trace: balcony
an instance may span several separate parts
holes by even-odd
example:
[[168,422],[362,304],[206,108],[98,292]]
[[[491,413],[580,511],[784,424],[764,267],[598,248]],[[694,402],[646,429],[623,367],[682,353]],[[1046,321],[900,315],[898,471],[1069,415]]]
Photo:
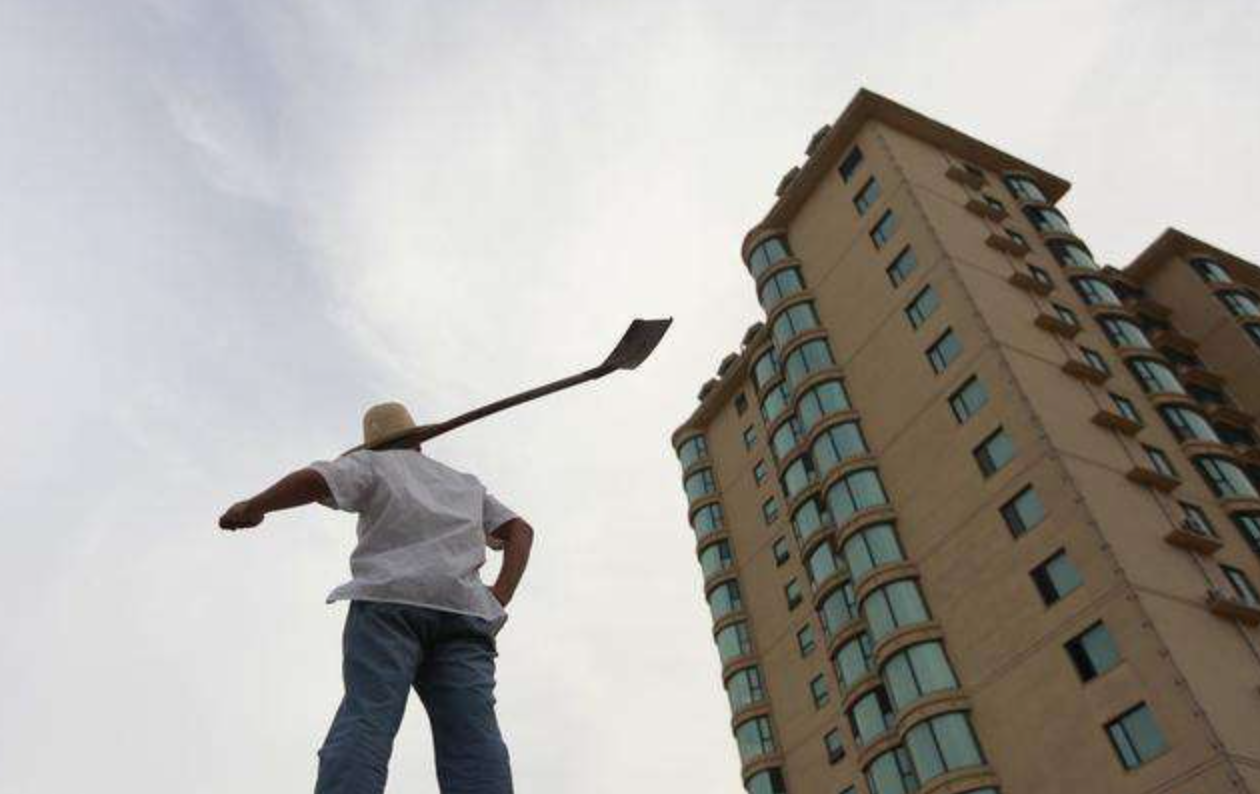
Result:
[[1000,222],[1006,219],[1009,215],[1008,211],[1000,204],[991,204],[983,199],[979,198],[971,198],[966,202],[965,207],[967,210],[983,218],[996,222]]
[[1156,348],[1169,348],[1188,355],[1194,355],[1198,345],[1193,339],[1171,328],[1158,329],[1150,335],[1150,340]]
[[1136,465],[1126,473],[1126,478],[1132,482],[1166,493],[1173,491],[1179,486],[1180,480],[1175,477],[1159,472],[1154,469],[1144,465]]
[[1221,404],[1213,404],[1205,407],[1205,413],[1213,423],[1219,423],[1240,428],[1248,428],[1254,424],[1255,417],[1233,406]]
[[1040,328],[1047,331],[1069,339],[1075,337],[1081,330],[1081,326],[1053,313],[1044,310],[1034,318],[1034,324]]
[[986,240],[986,244],[990,247],[1007,254],[1018,257],[1022,257],[1028,253],[1030,249],[1026,242],[1016,240],[1004,234],[994,232],[990,234]]
[[1014,286],[1020,289],[1037,295],[1044,296],[1049,295],[1054,289],[1054,284],[1040,280],[1027,271],[1020,270],[1013,273],[1008,277],[1007,281]]
[[977,190],[985,184],[986,179],[983,173],[977,169],[967,167],[960,164],[951,164],[945,172],[945,176],[949,179],[958,183]]
[[1110,374],[1095,367],[1079,359],[1070,359],[1062,365],[1061,369],[1070,376],[1089,383],[1102,384],[1110,378]]
[[1104,408],[1096,412],[1091,419],[1093,423],[1101,427],[1130,436],[1136,435],[1143,427],[1141,423],[1121,414],[1116,411]]
[[1207,604],[1210,611],[1220,616],[1237,620],[1249,626],[1255,626],[1260,625],[1260,607],[1246,602],[1218,588],[1213,587],[1207,592]]
[[1171,545],[1197,553],[1208,555],[1213,554],[1223,546],[1221,539],[1197,529],[1188,521],[1183,520],[1164,536],[1164,540]]
[[1219,390],[1225,385],[1225,377],[1201,367],[1183,364],[1176,367],[1177,374],[1181,381],[1186,384],[1199,386],[1214,390]]
[[1129,298],[1125,302],[1137,313],[1158,321],[1166,321],[1172,316],[1172,310],[1165,305],[1149,297],[1142,296]]

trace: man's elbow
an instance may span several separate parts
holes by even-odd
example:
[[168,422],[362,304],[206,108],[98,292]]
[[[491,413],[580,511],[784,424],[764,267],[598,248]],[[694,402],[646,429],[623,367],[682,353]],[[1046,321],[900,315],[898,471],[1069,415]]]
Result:
[[532,544],[534,533],[532,526],[522,519],[514,518],[506,523],[496,534],[500,536],[506,546],[522,547],[527,548]]

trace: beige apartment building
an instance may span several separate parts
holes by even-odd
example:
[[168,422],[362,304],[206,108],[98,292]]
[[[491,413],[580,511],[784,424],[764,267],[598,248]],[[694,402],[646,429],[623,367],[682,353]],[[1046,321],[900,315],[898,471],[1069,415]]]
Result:
[[754,794],[931,794],[1260,793],[1260,451],[1253,426],[1260,401],[1260,269],[1206,243],[1170,229],[1126,268],[1101,267],[1055,205],[1070,187],[1065,180],[877,95],[862,90],[837,119],[810,139],[805,162],[784,176],[776,203],[743,242],[743,258],[765,312],[700,390],[699,405],[671,438],[678,456],[746,790]]

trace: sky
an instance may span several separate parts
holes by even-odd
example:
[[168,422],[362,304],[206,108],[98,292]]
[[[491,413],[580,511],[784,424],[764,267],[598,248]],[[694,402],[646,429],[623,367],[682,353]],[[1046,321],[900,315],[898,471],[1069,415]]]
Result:
[[[0,793],[303,791],[313,786],[317,750],[340,696],[340,633],[345,609],[322,600],[346,576],[354,519],[316,507],[272,516],[253,533],[218,533],[218,513],[286,472],[356,444],[364,407],[400,398],[427,422],[597,363],[633,316],[674,316],[674,329],[645,366],[481,422],[428,445],[429,454],[477,474],[537,529],[534,556],[499,642],[499,712],[520,792],[738,792],[738,762],[669,433],[693,411],[696,391],[759,313],[738,249],[814,131],[866,86],[1073,181],[1062,208],[1102,261],[1123,265],[1170,224],[1253,261],[1259,260],[1260,13],[1252,0],[998,2],[436,2],[432,0],[0,0],[0,362],[3,366],[0,504],[6,522],[0,576],[10,592],[0,609]],[[389,791],[435,791],[428,724],[414,700],[396,746]]]

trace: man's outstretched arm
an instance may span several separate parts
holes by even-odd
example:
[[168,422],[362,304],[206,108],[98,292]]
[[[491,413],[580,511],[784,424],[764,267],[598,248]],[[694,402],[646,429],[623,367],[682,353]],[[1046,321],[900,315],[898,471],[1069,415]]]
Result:
[[503,550],[504,558],[497,579],[491,590],[500,603],[505,606],[510,602],[528,563],[533,540],[533,528],[521,518],[513,518],[496,529],[492,535],[504,542]]
[[331,498],[331,493],[324,477],[313,469],[305,467],[286,476],[258,495],[232,505],[219,519],[220,529],[235,530],[254,527],[260,524],[267,513],[300,506],[314,502]]

